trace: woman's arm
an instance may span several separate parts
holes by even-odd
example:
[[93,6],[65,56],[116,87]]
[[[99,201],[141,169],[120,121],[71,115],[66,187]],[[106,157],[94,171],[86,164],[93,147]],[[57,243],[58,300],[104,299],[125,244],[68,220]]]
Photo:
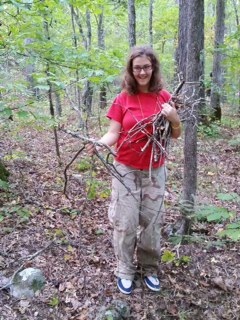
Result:
[[[121,124],[120,123],[116,121],[111,119],[110,122],[110,124],[107,133],[102,136],[97,142],[101,144],[104,144],[110,147],[112,146],[118,141],[120,133],[121,128]],[[86,145],[86,149],[88,153],[88,154],[92,156],[96,151],[94,144],[90,143]]]
[[121,124],[120,123],[116,121],[111,119],[110,122],[110,124],[107,133],[102,136],[102,138],[97,142],[108,145],[110,147],[114,145],[118,140],[120,133],[121,128]]

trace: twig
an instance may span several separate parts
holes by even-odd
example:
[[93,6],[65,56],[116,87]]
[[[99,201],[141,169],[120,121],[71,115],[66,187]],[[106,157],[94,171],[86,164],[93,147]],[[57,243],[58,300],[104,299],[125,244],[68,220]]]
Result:
[[67,181],[68,183],[67,171],[70,166],[78,156],[85,148],[85,144],[75,155],[72,159],[67,165],[64,170],[64,174],[65,180],[63,193],[65,194],[63,195],[66,195]]

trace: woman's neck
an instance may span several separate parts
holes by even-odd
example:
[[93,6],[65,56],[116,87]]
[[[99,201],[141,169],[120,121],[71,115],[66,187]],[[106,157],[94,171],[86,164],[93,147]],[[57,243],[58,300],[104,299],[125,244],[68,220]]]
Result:
[[148,93],[149,92],[148,87],[149,86],[138,86],[138,89],[140,93]]

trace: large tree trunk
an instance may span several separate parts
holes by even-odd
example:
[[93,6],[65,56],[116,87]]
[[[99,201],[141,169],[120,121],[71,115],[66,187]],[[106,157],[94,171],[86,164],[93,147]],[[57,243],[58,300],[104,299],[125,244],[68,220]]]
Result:
[[132,47],[136,45],[136,22],[135,5],[135,0],[128,0],[128,12],[129,30],[129,43],[130,47]]
[[224,41],[225,17],[225,0],[217,0],[216,14],[215,35],[215,48],[213,60],[212,82],[211,95],[211,111],[212,115],[211,116],[212,120],[221,120],[221,91],[223,84],[223,76],[222,63],[223,55],[219,49]]
[[[180,23],[187,24],[180,28],[184,38],[180,38],[179,48],[183,48],[179,50],[179,69],[184,74],[185,72],[186,82],[185,93],[188,98],[187,103],[189,112],[188,112],[185,124],[184,137],[184,178],[183,185],[182,208],[181,212],[183,216],[181,227],[178,233],[187,234],[190,232],[191,223],[191,219],[194,213],[195,198],[197,187],[197,125],[199,108],[201,104],[203,93],[203,89],[201,86],[204,70],[204,63],[202,55],[204,47],[204,0],[191,0],[190,2],[186,0],[182,0],[181,3],[183,5],[182,9],[188,12],[187,18],[180,11]],[[186,51],[187,46],[187,53],[185,57],[186,65],[184,62],[184,55]],[[187,42],[186,39],[186,31],[187,29]]]

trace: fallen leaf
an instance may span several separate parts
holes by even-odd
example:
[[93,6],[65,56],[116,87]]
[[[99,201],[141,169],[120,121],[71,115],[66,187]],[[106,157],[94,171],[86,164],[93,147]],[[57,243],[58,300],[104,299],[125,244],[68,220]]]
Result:
[[217,277],[212,279],[212,283],[221,289],[225,291],[228,291],[228,289],[222,277]]

